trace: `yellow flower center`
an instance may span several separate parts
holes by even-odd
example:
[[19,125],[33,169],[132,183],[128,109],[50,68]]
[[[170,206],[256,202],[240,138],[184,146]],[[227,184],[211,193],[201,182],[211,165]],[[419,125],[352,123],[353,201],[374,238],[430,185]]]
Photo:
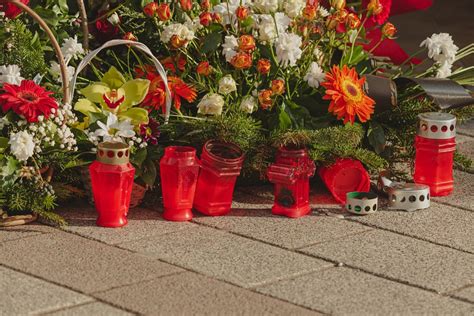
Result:
[[352,81],[345,80],[342,84],[342,90],[344,94],[347,98],[353,102],[358,102],[362,101],[363,97],[363,94],[361,88],[353,83]]

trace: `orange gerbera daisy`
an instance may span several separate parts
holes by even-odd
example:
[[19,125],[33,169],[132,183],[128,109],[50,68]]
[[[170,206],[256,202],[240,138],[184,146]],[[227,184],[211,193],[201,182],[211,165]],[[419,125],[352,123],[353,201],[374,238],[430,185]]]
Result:
[[365,122],[369,120],[374,111],[375,101],[366,95],[363,89],[363,86],[365,82],[365,77],[360,78],[354,68],[348,68],[345,64],[342,69],[338,66],[334,65],[331,72],[327,73],[325,80],[321,85],[326,89],[326,95],[322,98],[326,100],[331,100],[331,101],[328,111],[336,115],[338,119],[344,118],[344,123],[350,122],[353,124],[355,120],[355,116],[357,116],[361,122]]

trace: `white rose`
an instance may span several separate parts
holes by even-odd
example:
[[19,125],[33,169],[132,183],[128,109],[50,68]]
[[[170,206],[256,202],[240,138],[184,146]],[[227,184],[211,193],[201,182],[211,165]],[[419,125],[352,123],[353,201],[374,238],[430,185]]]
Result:
[[225,57],[227,62],[231,62],[231,61],[236,54],[237,54],[238,44],[237,38],[232,35],[228,36],[225,36],[225,40],[223,45],[222,43],[223,50],[222,53]]
[[303,9],[306,5],[306,1],[304,0],[287,0],[285,3],[284,7],[285,11],[289,17],[294,18],[298,17],[301,13]]
[[240,105],[240,110],[246,113],[252,114],[257,108],[258,107],[257,100],[254,96],[250,96],[250,95],[244,97]]
[[198,108],[198,113],[203,114],[217,115],[221,115],[222,113],[223,108],[224,104],[224,100],[222,96],[218,94],[214,93],[210,93],[206,95],[202,98],[202,99],[197,106]]
[[279,6],[279,1],[277,0],[254,0],[253,2],[254,8],[258,11],[262,13],[271,13],[277,11]]
[[191,30],[185,25],[178,23],[173,23],[165,27],[161,35],[161,39],[164,43],[168,43],[174,35],[177,35],[180,39],[190,41],[194,39],[194,32]]
[[219,93],[226,95],[237,90],[236,83],[234,79],[233,79],[231,75],[227,75],[220,79],[219,84]]
[[27,161],[34,153],[35,144],[34,143],[33,138],[27,131],[21,131],[14,134],[10,135],[9,143],[11,152],[19,161]]

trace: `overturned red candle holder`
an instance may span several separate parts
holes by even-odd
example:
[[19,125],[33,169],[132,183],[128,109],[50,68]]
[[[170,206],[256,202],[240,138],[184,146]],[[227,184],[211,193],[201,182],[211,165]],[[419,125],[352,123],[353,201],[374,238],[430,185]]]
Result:
[[104,142],[98,145],[97,152],[97,160],[92,163],[89,168],[94,199],[95,207],[98,213],[97,225],[104,227],[121,227],[127,225],[127,216],[130,204],[131,195],[135,172],[134,167],[129,163],[130,149],[128,145],[121,143]]
[[274,183],[274,194],[275,198],[272,213],[276,215],[286,216],[292,218],[297,218],[307,215],[311,210],[309,199],[309,178],[313,176],[316,168],[314,163],[309,157],[306,149],[295,149],[283,147],[279,149],[276,158],[276,162],[269,167],[267,171],[267,175],[270,182]]
[[197,185],[194,203],[194,208],[201,213],[212,216],[221,216],[230,212],[236,180],[240,173],[244,159],[244,155],[241,149],[235,144],[211,140],[204,145],[201,157],[201,169]]
[[454,154],[456,147],[456,143],[455,139],[456,133],[456,116],[446,113],[429,112],[418,115],[420,120],[417,135],[415,141],[415,146],[416,152],[415,163],[414,182],[418,184],[424,184],[429,186],[431,196],[445,196],[451,194],[454,188],[453,167]]
[[175,146],[170,146],[165,149],[165,153],[160,162],[160,170],[164,209],[163,217],[167,220],[174,221],[190,221],[193,217],[192,210],[199,171],[199,163],[196,155],[196,151],[193,147]]

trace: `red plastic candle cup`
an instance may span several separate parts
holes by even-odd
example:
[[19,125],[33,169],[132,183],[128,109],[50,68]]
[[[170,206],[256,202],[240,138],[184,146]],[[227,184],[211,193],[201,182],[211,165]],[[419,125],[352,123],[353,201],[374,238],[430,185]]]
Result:
[[130,149],[128,145],[121,143],[116,143],[106,142],[98,145],[97,154],[97,160],[92,163],[89,168],[94,199],[96,209],[98,213],[97,225],[104,227],[121,227],[127,225],[127,214],[129,209],[133,183],[134,183],[135,168],[129,162]]
[[244,159],[243,151],[237,145],[230,143],[225,143],[211,140],[204,145],[201,157],[201,169],[197,185],[194,203],[194,208],[201,213],[212,216],[221,216],[230,212],[236,180],[240,173]]
[[456,145],[455,137],[456,135],[456,116],[446,113],[429,112],[418,115],[420,120],[417,135],[415,141],[416,156],[415,163],[414,182],[418,184],[424,184],[430,186],[430,194],[433,196],[444,196],[448,195],[452,192],[454,187],[453,170],[453,162]]
[[173,146],[165,148],[165,153],[160,162],[160,170],[164,209],[163,217],[167,220],[174,221],[190,221],[193,217],[192,210],[199,170],[199,163],[196,155],[196,151],[193,147]]
[[307,215],[311,210],[309,199],[309,178],[313,176],[316,168],[314,163],[309,157],[306,149],[294,149],[282,147],[277,153],[276,162],[269,167],[267,171],[267,175],[270,182],[274,183],[274,194],[275,198],[272,214],[286,216],[292,218],[297,218]]
[[361,163],[357,160],[345,158],[346,159],[337,159],[335,163],[329,166],[324,166],[318,169],[318,173],[321,178],[332,195],[339,204],[346,204],[346,195],[350,192],[369,192],[370,188],[370,177],[368,173]]

